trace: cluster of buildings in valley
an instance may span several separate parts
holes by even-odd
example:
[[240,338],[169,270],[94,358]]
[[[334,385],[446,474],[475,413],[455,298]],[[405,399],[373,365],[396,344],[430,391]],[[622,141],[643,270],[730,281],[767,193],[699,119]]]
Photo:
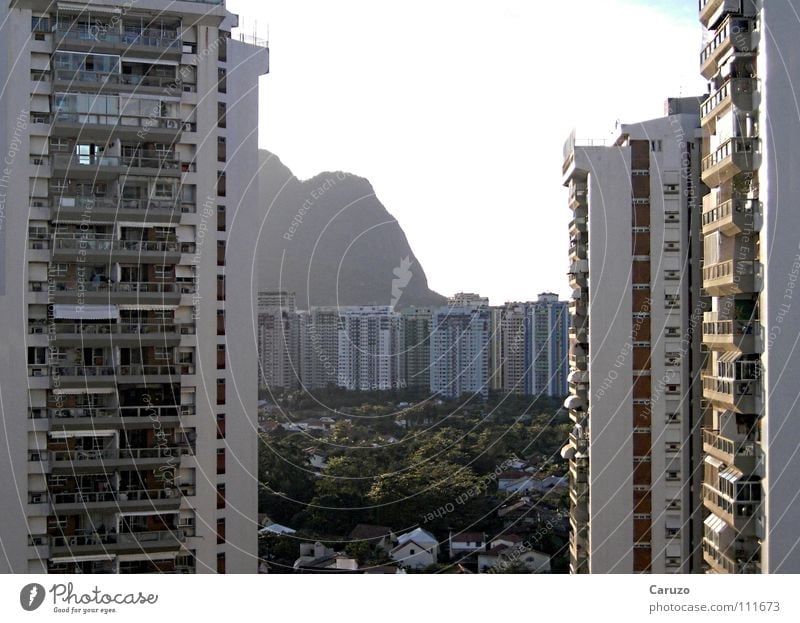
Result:
[[264,291],[258,295],[258,340],[261,386],[271,388],[314,390],[331,385],[360,391],[414,388],[454,399],[465,394],[487,396],[491,390],[523,395],[565,396],[567,392],[568,360],[568,303],[549,293],[540,294],[538,301],[491,307],[487,299],[475,294],[459,293],[441,307],[411,307],[399,310],[386,306],[314,307],[307,311],[297,310],[295,294],[285,291]]
[[568,139],[564,153],[563,178],[569,192],[571,285],[570,394],[565,403],[575,427],[561,454],[570,461],[572,573],[649,572],[775,573],[800,571],[800,548],[796,547],[800,508],[796,502],[800,467],[796,380],[800,371],[794,336],[800,332],[800,318],[792,300],[799,267],[796,199],[800,194],[800,178],[790,170],[800,138],[800,120],[784,111],[795,107],[792,79],[800,74],[800,56],[785,51],[797,49],[796,15],[789,3],[742,0],[699,0],[705,42],[699,58],[701,75],[710,82],[707,96],[668,100],[665,117],[617,127],[616,139],[605,145]]

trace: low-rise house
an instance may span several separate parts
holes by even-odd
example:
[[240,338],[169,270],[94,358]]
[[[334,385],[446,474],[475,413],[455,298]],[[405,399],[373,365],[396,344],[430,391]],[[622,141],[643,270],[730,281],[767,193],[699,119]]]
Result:
[[354,558],[325,546],[320,541],[313,544],[309,543],[302,543],[300,546],[300,557],[295,561],[293,566],[295,571],[300,572],[312,573],[319,572],[354,572],[358,570],[358,563]]
[[478,555],[478,569],[479,573],[503,571],[513,566],[518,565],[522,566],[532,573],[549,573],[551,569],[550,555],[526,547],[520,542],[510,547],[502,543]]
[[276,523],[271,523],[259,530],[259,534],[267,534],[288,535],[296,534],[296,530],[280,524]]
[[390,557],[404,567],[420,569],[430,566],[438,561],[439,543],[433,535],[421,528],[417,528],[412,531],[399,536],[397,540],[398,544],[390,551]]
[[360,570],[363,574],[406,574],[406,572],[403,568],[398,565],[377,565],[379,566],[365,567]]
[[520,470],[511,470],[501,473],[498,477],[498,491],[502,493],[513,493],[520,492],[533,478],[531,474]]
[[304,449],[310,466],[315,469],[321,471],[326,467],[328,458],[327,454],[314,447]]
[[449,538],[449,548],[451,557],[472,553],[479,550],[483,550],[486,545],[485,534],[480,532],[462,532],[455,534],[451,532]]
[[355,542],[366,542],[373,546],[388,552],[390,552],[397,541],[397,538],[389,527],[366,524],[358,524],[349,534],[350,541]]

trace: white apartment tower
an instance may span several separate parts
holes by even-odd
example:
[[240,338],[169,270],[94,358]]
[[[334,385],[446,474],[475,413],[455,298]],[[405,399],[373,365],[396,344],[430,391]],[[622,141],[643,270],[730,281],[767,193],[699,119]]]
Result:
[[480,307],[439,307],[434,310],[431,329],[430,348],[430,378],[431,392],[450,398],[457,398],[464,394],[480,395],[484,398],[488,397],[489,387],[489,377],[491,314],[487,304]]
[[800,319],[796,287],[800,270],[800,249],[798,243],[800,180],[797,170],[800,129],[796,91],[800,70],[797,17],[800,1],[699,0],[700,16],[705,36],[700,58],[701,73],[709,82],[709,95],[702,105],[703,150],[702,179],[710,191],[702,200],[703,259],[703,286],[713,300],[703,325],[703,342],[710,352],[703,379],[703,394],[707,407],[703,433],[704,469],[702,496],[706,514],[701,546],[708,571],[715,573],[800,573],[800,548],[796,547],[800,517],[800,454],[797,449],[800,432],[797,380],[800,376],[800,361],[796,345]]
[[297,313],[294,293],[283,291],[265,291],[258,294],[258,326],[259,372],[261,388],[270,389],[298,389],[301,375],[300,350],[300,319]]
[[694,271],[699,229],[697,213],[700,158],[698,98],[668,100],[667,117],[619,127],[617,142],[607,145],[577,143],[572,135],[565,148],[564,177],[573,218],[569,226],[571,303],[569,396],[564,403],[575,426],[561,454],[570,461],[571,572],[576,573],[660,573],[689,572],[698,569],[700,555],[694,550],[701,521],[694,458],[699,455],[699,390],[692,382],[700,351],[699,334],[704,304]]
[[338,385],[346,389],[363,391],[399,389],[405,386],[405,380],[402,375],[401,354],[403,347],[403,323],[401,314],[395,311],[389,306],[340,307],[338,339]]
[[257,568],[256,519],[257,509],[255,293],[251,290],[251,254],[258,228],[257,164],[258,80],[270,67],[267,44],[231,39],[238,18],[227,11],[223,1],[177,2],[96,0],[79,3],[15,0],[0,7],[1,144],[13,146],[0,177],[2,224],[0,228],[0,311],[6,331],[1,358],[3,437],[0,571],[30,573],[255,572]]

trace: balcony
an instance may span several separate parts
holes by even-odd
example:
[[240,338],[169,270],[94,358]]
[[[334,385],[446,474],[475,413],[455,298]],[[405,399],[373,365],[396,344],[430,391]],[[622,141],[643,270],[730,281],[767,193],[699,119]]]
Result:
[[37,451],[40,461],[48,461],[52,470],[57,471],[89,473],[94,473],[98,470],[121,469],[150,469],[162,465],[178,466],[181,456],[193,456],[193,450],[189,445],[169,446],[153,448],[136,448],[89,450]]
[[710,296],[725,296],[736,294],[760,292],[763,285],[762,264],[756,260],[730,260],[703,267],[703,286]]
[[570,261],[574,263],[583,260],[588,260],[588,251],[585,238],[577,236],[570,241],[569,256]]
[[35,409],[31,409],[31,418],[50,418],[50,430],[70,430],[100,428],[115,428],[123,427],[128,430],[152,428],[156,421],[165,427],[173,426],[177,427],[182,424],[181,418],[190,416],[195,414],[195,405],[144,405],[139,406],[105,407],[70,407]]
[[702,178],[704,183],[711,187],[717,187],[735,175],[744,172],[753,172],[761,166],[761,148],[760,139],[736,137],[727,140],[702,160]]
[[[145,152],[140,154],[128,155],[122,157],[101,155],[55,154],[50,157],[54,175],[74,179],[90,179],[96,181],[104,180],[109,181],[123,175],[138,175],[150,177],[179,177],[184,167],[181,163],[169,154],[160,154],[156,152]],[[193,168],[187,163],[186,170]]]
[[185,128],[185,124],[180,118],[164,117],[152,115],[121,115],[82,113],[59,111],[52,116],[52,136],[71,137],[80,136],[82,140],[94,140],[106,142],[118,137],[132,140],[145,135],[150,141],[178,142],[178,137]]
[[743,17],[737,17],[728,15],[717,27],[714,38],[702,49],[700,57],[701,73],[705,79],[709,80],[717,73],[719,61],[727,54],[731,52],[740,53],[755,53],[758,47],[758,34],[754,32],[755,20]]
[[129,222],[160,224],[167,224],[176,222],[180,220],[182,212],[194,212],[193,206],[183,209],[176,199],[163,200],[153,199],[105,198],[63,196],[54,198],[51,203],[51,216],[54,221],[76,221],[80,222],[85,220],[96,223],[112,223],[118,220]]
[[723,552],[716,548],[714,544],[708,539],[704,537],[703,542],[703,548],[704,560],[714,572],[722,574],[741,574],[758,573],[758,567],[755,559],[749,559],[741,553],[735,560]]
[[721,436],[718,431],[704,428],[703,433],[703,452],[729,465],[733,465],[744,473],[749,474],[754,470],[756,462],[756,443],[751,440],[734,440]]
[[100,534],[96,532],[64,536],[50,536],[50,548],[51,556],[67,555],[71,556],[88,555],[95,553],[137,553],[179,550],[187,535],[181,530],[166,530],[125,533],[112,533]]
[[114,31],[110,29],[88,28],[82,25],[56,25],[54,31],[55,48],[66,48],[72,50],[104,52],[125,52],[132,56],[139,54],[158,57],[179,57],[182,52],[182,42],[177,32],[170,32],[154,29],[125,30],[125,32]]
[[84,322],[64,322],[60,321],[48,324],[44,320],[44,324],[37,324],[35,333],[48,333],[50,339],[53,343],[66,346],[97,347],[116,345],[133,341],[144,346],[149,345],[161,345],[176,346],[180,341],[181,335],[190,335],[195,333],[195,326],[191,323],[147,323],[113,322],[94,323]]
[[743,232],[755,232],[760,230],[761,224],[760,204],[757,200],[739,196],[715,205],[713,194],[708,194],[703,199],[702,230],[703,236],[718,231],[727,236],[734,236]]
[[54,282],[53,299],[58,303],[67,303],[79,301],[79,304],[101,304],[164,305],[177,306],[180,302],[182,294],[194,294],[195,286],[190,283],[181,284],[172,282],[119,282],[111,283],[105,282],[97,283],[88,281],[84,282]]
[[569,304],[569,308],[570,314],[577,316],[588,316],[588,303],[585,299],[582,298],[570,300]]
[[758,320],[720,320],[715,312],[706,312],[704,316],[703,329],[703,343],[713,350],[734,351],[738,350],[745,354],[754,354],[760,351],[760,324]]
[[50,375],[53,380],[57,379],[58,386],[64,388],[87,387],[112,387],[119,383],[138,384],[166,384],[178,381],[180,376],[195,374],[194,365],[150,365],[134,364],[128,365],[112,366],[108,365],[90,366],[81,365],[51,366]]
[[730,78],[708,98],[701,104],[701,125],[713,135],[716,131],[716,119],[732,106],[735,110],[745,112],[753,112],[758,106],[758,101],[756,96],[758,92],[758,81],[753,78]]
[[[739,413],[759,413],[761,404],[760,393],[760,380],[756,378],[742,378],[734,379],[703,375],[703,386],[704,398],[711,401],[724,408]],[[756,375],[751,372],[752,377]]]
[[84,261],[131,263],[145,264],[149,263],[164,264],[177,264],[180,260],[181,253],[194,253],[194,245],[190,243],[182,243],[175,241],[117,240],[110,235],[106,236],[97,235],[91,236],[85,234],[77,233],[71,236],[57,235],[53,241],[53,259],[68,262],[76,260],[79,252]]
[[117,511],[134,511],[167,510],[178,509],[181,504],[181,497],[185,495],[193,495],[193,487],[184,487],[180,489],[173,488],[146,490],[113,491],[97,492],[74,492],[52,493],[47,497],[57,514],[64,514],[72,512],[112,510]]
[[570,235],[574,235],[578,233],[586,233],[588,230],[588,221],[587,217],[583,216],[584,217],[576,217],[569,223],[568,227]]
[[[751,535],[755,532],[756,517],[760,512],[760,501],[752,499],[737,501],[719,491],[708,483],[703,482],[703,501],[706,508],[732,526],[742,535]],[[760,482],[747,482],[741,484],[748,488],[755,486],[760,490]]]

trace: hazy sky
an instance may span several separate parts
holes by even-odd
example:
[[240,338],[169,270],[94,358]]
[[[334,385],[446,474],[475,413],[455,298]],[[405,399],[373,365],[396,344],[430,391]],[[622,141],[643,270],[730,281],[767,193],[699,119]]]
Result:
[[666,96],[700,94],[706,90],[698,74],[701,33],[696,0],[562,0],[558,2],[533,2],[529,0],[407,0],[400,2],[365,0],[228,0],[229,10],[239,13],[244,30],[270,38],[271,72],[261,84],[260,145],[274,152],[302,179],[326,170],[344,170],[369,178],[382,202],[401,224],[434,289],[445,295],[462,290],[480,292],[496,304],[509,300],[529,300],[545,289],[567,295],[569,209],[561,182],[562,146],[573,126],[582,138],[610,137],[616,120],[631,122],[661,116]]

